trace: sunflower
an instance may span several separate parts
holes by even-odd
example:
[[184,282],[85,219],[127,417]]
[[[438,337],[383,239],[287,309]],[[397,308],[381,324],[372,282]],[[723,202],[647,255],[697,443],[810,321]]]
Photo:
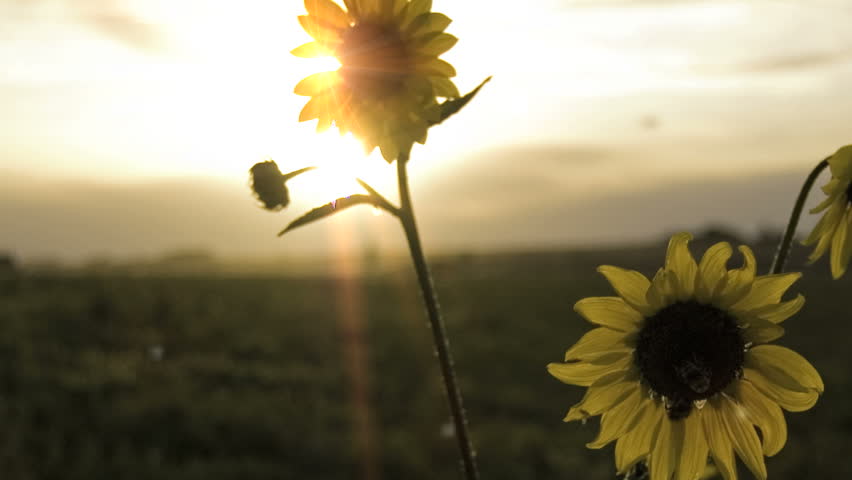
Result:
[[786,423],[781,409],[800,412],[813,406],[825,387],[818,373],[802,356],[784,347],[769,344],[785,332],[779,324],[799,311],[805,301],[801,295],[782,303],[781,296],[801,275],[797,273],[757,276],[754,255],[746,245],[739,248],[745,260],[741,269],[726,269],[733,250],[726,241],[711,246],[698,264],[688,250],[689,234],[683,233],[671,237],[664,267],[650,281],[639,272],[603,265],[597,270],[605,276],[619,296],[586,298],[576,303],[575,311],[598,327],[590,331],[565,353],[565,363],[548,364],[549,373],[565,383],[589,387],[583,399],[569,410],[565,421],[583,420],[602,414],[599,436],[586,446],[599,449],[615,440],[615,467],[622,474],[639,461],[647,462],[652,480],[695,479],[704,469],[709,456],[725,479],[736,479],[735,453],[757,478],[766,479],[764,456],[777,454],[786,442]]
[[852,144],[839,149],[828,161],[832,176],[831,180],[821,188],[828,198],[810,212],[813,213],[825,212],[809,236],[803,243],[807,245],[817,244],[809,258],[812,263],[818,260],[831,247],[830,265],[833,278],[837,279],[844,275],[852,253],[852,185]]
[[318,73],[307,77],[296,85],[294,93],[312,97],[301,111],[299,121],[318,119],[318,131],[323,131],[334,123],[342,135],[350,131],[363,142],[368,153],[379,147],[385,160],[391,162],[416,142],[425,143],[429,126],[440,121],[440,109],[437,97],[452,98],[459,97],[459,91],[450,79],[456,73],[453,66],[437,57],[455,45],[457,38],[443,31],[452,22],[447,16],[431,11],[431,0],[344,0],[346,11],[331,0],[304,0],[308,15],[298,17],[302,27],[316,40],[292,50],[293,54],[300,57],[335,56],[342,66],[336,71]]

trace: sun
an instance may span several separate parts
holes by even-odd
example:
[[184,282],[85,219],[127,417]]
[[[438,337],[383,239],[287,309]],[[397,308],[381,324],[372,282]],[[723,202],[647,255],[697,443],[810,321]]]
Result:
[[[316,207],[341,197],[365,192],[355,179],[363,179],[386,196],[393,197],[396,189],[395,170],[376,154],[366,156],[361,144],[350,135],[340,136],[334,128],[323,134],[315,134],[315,125],[297,122],[304,100],[293,93],[293,87],[304,77],[317,72],[339,70],[340,62],[334,56],[303,59],[289,54],[292,47],[311,40],[295,19],[304,13],[304,3],[263,0],[253,3],[250,9],[200,9],[176,7],[165,0],[151,0],[139,4],[140,15],[154,19],[169,36],[173,64],[167,69],[163,61],[140,67],[140,77],[149,78],[143,95],[133,89],[135,106],[129,120],[105,125],[104,130],[121,128],[105,136],[119,148],[127,149],[126,143],[142,132],[150,139],[138,155],[140,164],[152,175],[211,177],[242,185],[247,181],[249,168],[256,163],[272,158],[284,173],[310,166],[319,168],[288,181],[294,210]],[[230,35],[220,34],[226,26]]]
[[362,146],[350,133],[343,137],[335,131],[330,130],[321,134],[311,133],[310,141],[305,142],[299,151],[289,153],[305,160],[304,165],[287,162],[280,167],[285,172],[306,166],[317,166],[315,170],[295,178],[288,183],[294,202],[312,207],[327,203],[341,197],[365,192],[355,179],[362,179],[385,195],[391,195],[395,188],[395,167],[384,162],[377,153],[368,156],[364,155]]

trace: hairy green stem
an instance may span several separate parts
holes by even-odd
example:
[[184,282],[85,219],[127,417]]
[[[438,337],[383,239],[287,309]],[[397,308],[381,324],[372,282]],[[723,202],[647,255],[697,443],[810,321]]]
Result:
[[397,167],[400,202],[399,217],[405,232],[430,323],[437,355],[445,387],[461,458],[462,465],[466,480],[479,480],[479,474],[474,451],[469,436],[467,420],[460,389],[457,383],[452,356],[431,275],[422,248],[412,207],[406,167],[409,156],[409,152],[402,152],[397,160]]
[[789,253],[798,223],[808,195],[818,177],[828,165],[829,156],[818,164],[812,171],[805,181],[797,198],[793,209],[784,235],[781,240],[770,270],[770,274],[778,274],[783,272]]

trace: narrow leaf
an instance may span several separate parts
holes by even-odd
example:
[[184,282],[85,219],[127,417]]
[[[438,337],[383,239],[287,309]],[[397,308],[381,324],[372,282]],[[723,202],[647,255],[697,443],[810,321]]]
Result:
[[367,195],[358,194],[345,197],[343,197],[310,211],[301,217],[293,221],[277,235],[281,236],[290,231],[303,226],[332,215],[350,207],[361,204],[371,204],[378,207],[377,201]]
[[475,89],[463,96],[455,99],[451,99],[444,102],[440,105],[441,113],[441,118],[434,124],[440,124],[449,117],[457,113],[470,102],[484,85],[490,81],[492,77],[488,77],[478,86]]
[[285,181],[289,180],[303,173],[316,169],[318,167],[312,166],[308,167],[306,167],[301,169],[284,174],[283,175],[282,179]]

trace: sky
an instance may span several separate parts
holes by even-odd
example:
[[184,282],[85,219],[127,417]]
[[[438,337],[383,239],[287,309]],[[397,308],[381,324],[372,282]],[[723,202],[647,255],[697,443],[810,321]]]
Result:
[[[411,174],[417,212],[427,249],[465,251],[623,243],[657,237],[666,232],[723,222],[745,231],[782,226],[803,178],[815,163],[852,139],[852,28],[852,4],[846,0],[654,0],[433,1],[433,9],[454,18],[447,31],[461,39],[444,57],[460,72],[455,83],[465,92],[491,74],[494,79],[462,113],[430,131],[428,143],[413,150]],[[25,259],[48,257],[77,261],[96,256],[136,257],[185,248],[205,248],[229,256],[324,254],[345,240],[359,248],[402,249],[402,234],[391,218],[363,207],[277,239],[276,232],[302,212],[339,196],[359,192],[353,177],[360,176],[393,199],[395,171],[376,154],[365,156],[356,140],[331,133],[316,135],[312,124],[296,122],[305,99],[291,92],[302,77],[334,66],[329,61],[296,59],[288,51],[309,40],[295,18],[305,11],[300,0],[0,0],[0,247]],[[282,213],[260,211],[248,192],[247,171],[256,161],[274,158],[285,171],[316,164],[323,168],[289,182],[294,203]]]

